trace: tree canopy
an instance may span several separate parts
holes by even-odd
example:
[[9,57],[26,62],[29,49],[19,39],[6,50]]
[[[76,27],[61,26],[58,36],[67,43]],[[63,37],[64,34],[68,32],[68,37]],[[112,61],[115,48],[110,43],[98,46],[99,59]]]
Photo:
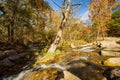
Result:
[[112,19],[110,25],[109,23],[109,28],[108,35],[110,36],[114,36],[119,37],[120,35],[120,9],[112,13]]

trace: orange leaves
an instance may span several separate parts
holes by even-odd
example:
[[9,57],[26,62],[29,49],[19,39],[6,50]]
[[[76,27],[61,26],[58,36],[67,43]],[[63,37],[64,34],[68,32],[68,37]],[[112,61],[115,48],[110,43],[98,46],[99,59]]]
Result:
[[99,32],[103,33],[102,34],[106,32],[108,30],[107,27],[107,23],[110,21],[111,17],[112,9],[115,7],[116,3],[115,5],[115,0],[94,0],[90,3],[89,8],[89,10],[91,13],[90,17],[94,25],[95,23],[98,31]]

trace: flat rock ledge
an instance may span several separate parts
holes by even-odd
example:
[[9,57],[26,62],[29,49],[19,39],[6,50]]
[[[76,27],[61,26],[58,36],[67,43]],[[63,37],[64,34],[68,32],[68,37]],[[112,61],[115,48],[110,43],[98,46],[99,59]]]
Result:
[[120,68],[120,57],[115,57],[117,58],[110,58],[104,61],[104,65],[107,66],[119,66]]

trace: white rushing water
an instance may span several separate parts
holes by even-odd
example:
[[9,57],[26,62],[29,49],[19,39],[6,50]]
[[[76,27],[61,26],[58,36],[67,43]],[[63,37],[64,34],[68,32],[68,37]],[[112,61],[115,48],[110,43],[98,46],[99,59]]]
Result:
[[30,70],[25,70],[27,71],[23,71],[18,74],[10,76],[11,77],[5,77],[1,80],[21,80],[24,76],[26,73],[30,72]]
[[64,67],[58,64],[54,63],[55,64],[51,64],[47,65],[43,64],[38,65],[34,68],[35,70],[42,69],[53,68],[57,68],[62,70],[66,70],[69,66]]
[[43,64],[37,65],[36,67],[29,70],[26,70],[22,71],[18,74],[12,75],[11,76],[2,78],[2,80],[22,80],[25,75],[33,71],[36,71],[40,69],[41,70],[42,69],[53,68],[57,68],[63,70],[67,70],[65,69],[69,68],[69,66],[65,67],[62,66],[58,64],[54,63],[54,64],[47,65]]

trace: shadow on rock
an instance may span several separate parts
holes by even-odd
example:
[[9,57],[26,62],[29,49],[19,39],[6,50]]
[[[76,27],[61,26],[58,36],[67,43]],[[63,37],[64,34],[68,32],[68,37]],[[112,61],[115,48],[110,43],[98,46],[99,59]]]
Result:
[[105,77],[109,80],[120,80],[120,67],[115,67],[117,68],[108,68],[103,72],[105,73],[103,73]]
[[71,64],[71,67],[67,70],[69,71],[83,80],[103,80],[105,78],[102,74],[104,70],[103,67],[102,67],[98,65],[96,65],[92,63],[81,61],[74,61],[68,64]]

